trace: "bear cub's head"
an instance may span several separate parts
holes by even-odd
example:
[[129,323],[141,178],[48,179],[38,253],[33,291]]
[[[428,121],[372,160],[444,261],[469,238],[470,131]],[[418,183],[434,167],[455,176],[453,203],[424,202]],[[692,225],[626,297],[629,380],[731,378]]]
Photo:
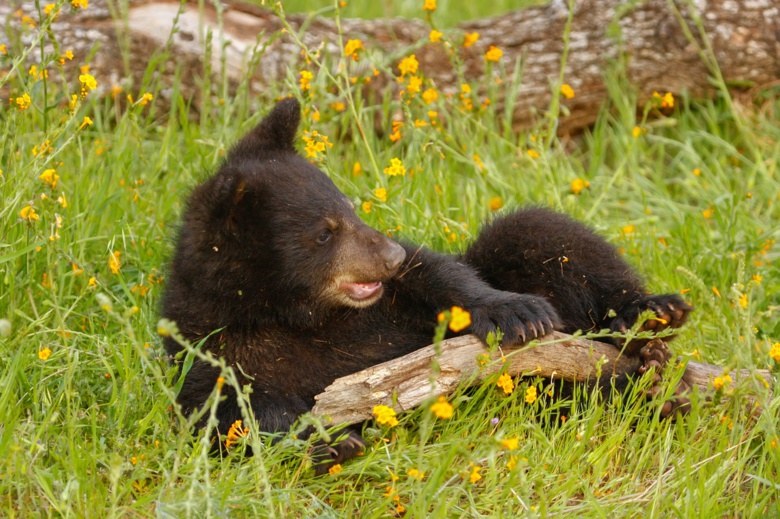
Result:
[[362,222],[356,215],[354,206],[324,173],[295,152],[294,140],[300,120],[300,106],[297,100],[288,97],[277,104],[271,112],[232,149],[216,175],[193,191],[186,208],[171,272],[171,293],[166,305],[184,304],[182,299],[202,301],[217,314],[207,317],[210,324],[221,326],[236,322],[262,321],[264,316],[299,326],[318,325],[337,307],[363,308],[377,302],[383,293],[383,284],[395,274],[405,258],[405,251],[401,246]]

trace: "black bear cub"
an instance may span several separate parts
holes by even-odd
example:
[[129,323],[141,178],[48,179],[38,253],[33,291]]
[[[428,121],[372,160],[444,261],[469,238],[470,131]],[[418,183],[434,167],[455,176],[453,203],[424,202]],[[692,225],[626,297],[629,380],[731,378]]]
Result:
[[[561,214],[538,208],[515,211],[491,222],[462,256],[443,255],[409,243],[398,243],[364,224],[356,215],[352,203],[325,174],[296,153],[293,145],[300,120],[300,104],[290,97],[278,103],[271,113],[233,148],[215,176],[193,190],[185,210],[163,301],[162,316],[176,322],[182,335],[194,343],[208,337],[203,347],[232,365],[242,385],[252,385],[251,407],[263,431],[285,431],[314,405],[314,397],[337,378],[422,348],[431,342],[438,313],[455,305],[470,311],[473,324],[464,331],[483,339],[499,328],[505,345],[524,343],[555,330],[627,330],[643,310],[652,309],[658,318],[644,324],[648,328],[679,327],[691,309],[678,295],[648,295],[637,275],[612,246],[584,226]],[[199,408],[212,392],[220,372],[197,359],[187,374],[178,399],[187,414]],[[354,431],[346,441],[320,449],[318,472],[355,455],[364,443]],[[241,415],[232,389],[218,408],[219,430],[223,435]],[[631,341],[625,354],[639,355],[645,341]],[[178,353],[181,347],[169,337],[164,345],[170,355]]]

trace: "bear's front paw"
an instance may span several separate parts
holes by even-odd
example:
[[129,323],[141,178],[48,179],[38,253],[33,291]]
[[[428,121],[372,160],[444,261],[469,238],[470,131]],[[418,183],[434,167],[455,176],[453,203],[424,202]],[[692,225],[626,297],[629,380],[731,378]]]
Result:
[[490,298],[484,302],[469,309],[471,313],[472,322],[470,331],[485,343],[490,333],[496,333],[498,328],[503,334],[502,345],[507,346],[525,343],[548,334],[561,325],[560,319],[556,311],[544,297],[506,292],[500,292],[495,296]]
[[317,476],[323,475],[329,472],[331,468],[359,455],[364,451],[366,445],[361,436],[354,431],[350,431],[346,437],[334,444],[330,445],[324,442],[317,442],[314,447],[312,453],[314,469]]
[[[634,303],[622,309],[613,320],[610,327],[613,331],[624,333],[633,326],[642,311],[650,310],[655,313],[655,318],[649,319],[642,324],[638,331],[646,331],[650,330],[656,333],[666,329],[675,329],[681,327],[686,321],[693,307],[687,303],[677,294],[658,295],[652,294],[643,297]],[[629,353],[637,352],[652,339],[633,339],[629,345]],[[622,347],[624,341],[618,338],[615,345]]]

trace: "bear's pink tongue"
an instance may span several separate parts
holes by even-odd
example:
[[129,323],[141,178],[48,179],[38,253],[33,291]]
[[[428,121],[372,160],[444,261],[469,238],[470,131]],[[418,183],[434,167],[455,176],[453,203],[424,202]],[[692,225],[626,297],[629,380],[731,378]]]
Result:
[[377,281],[377,282],[366,283],[348,282],[341,282],[340,288],[346,292],[353,298],[359,300],[370,298],[378,292],[382,287],[382,283]]

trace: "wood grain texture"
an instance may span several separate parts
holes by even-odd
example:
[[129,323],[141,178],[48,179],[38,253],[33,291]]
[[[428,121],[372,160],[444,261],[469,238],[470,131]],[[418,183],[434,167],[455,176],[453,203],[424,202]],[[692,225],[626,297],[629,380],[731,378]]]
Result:
[[[404,356],[338,379],[317,396],[312,413],[318,416],[329,417],[334,424],[355,423],[372,418],[371,411],[375,405],[389,405],[399,412],[415,408],[432,397],[450,394],[460,385],[474,385],[503,370],[512,375],[525,375],[582,382],[592,380],[599,376],[613,376],[636,373],[640,365],[639,359],[625,356],[612,345],[555,332],[527,347],[503,349],[507,364],[501,362],[501,351],[489,352],[478,338],[468,335],[443,341],[438,347],[431,345]],[[703,390],[711,389],[711,381],[724,373],[722,367],[690,361],[687,366],[685,377],[687,381]],[[735,382],[754,375],[748,369],[730,373]],[[757,374],[771,381],[770,372],[761,370]],[[491,361],[484,364],[478,359],[487,355]],[[435,360],[439,367],[438,374],[432,368]]]

